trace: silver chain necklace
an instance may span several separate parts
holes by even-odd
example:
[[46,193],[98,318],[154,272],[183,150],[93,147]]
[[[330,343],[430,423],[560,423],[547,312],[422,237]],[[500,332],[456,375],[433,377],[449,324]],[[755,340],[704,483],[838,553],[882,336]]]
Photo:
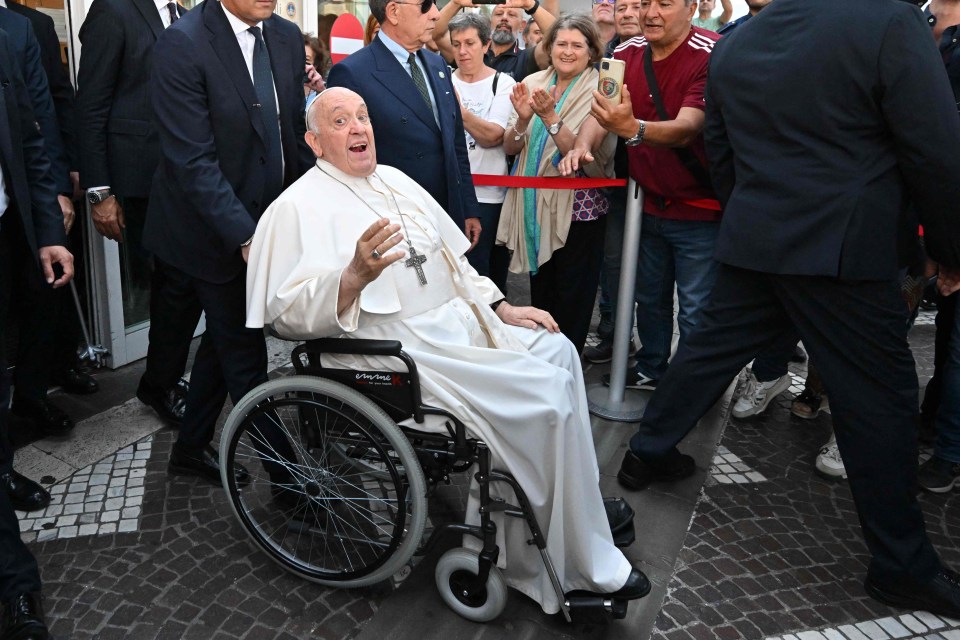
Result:
[[[403,262],[407,268],[413,268],[421,286],[427,286],[427,280],[422,265],[428,259],[425,255],[418,253],[411,240],[404,217],[393,190],[374,172],[373,174],[386,188],[390,195],[401,221],[404,232],[404,236],[409,248],[409,258]],[[381,214],[357,193],[350,185],[323,169],[318,162],[317,167],[320,171],[345,187],[379,218],[385,217]]]

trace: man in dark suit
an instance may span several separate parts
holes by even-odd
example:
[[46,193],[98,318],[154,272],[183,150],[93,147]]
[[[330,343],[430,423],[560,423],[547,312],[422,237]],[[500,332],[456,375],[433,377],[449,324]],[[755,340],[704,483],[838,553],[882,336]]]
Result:
[[369,0],[370,10],[381,25],[380,33],[369,45],[332,67],[327,80],[328,86],[343,86],[360,94],[368,107],[378,144],[378,162],[400,169],[428,191],[475,245],[480,235],[479,211],[471,175],[459,102],[452,85],[447,65],[439,55],[422,48],[430,41],[439,13],[433,0]]
[[[40,58],[53,102],[60,134],[69,170],[72,193],[60,195],[61,207],[65,205],[64,198],[74,201],[80,196],[75,121],[75,94],[63,61],[60,42],[52,17],[31,7],[13,1],[6,4],[9,10],[28,19],[32,26],[40,47]],[[55,294],[54,327],[54,337],[51,343],[53,358],[51,364],[51,381],[70,393],[88,394],[96,392],[99,388],[95,378],[78,367],[77,344],[82,333],[71,293],[65,289]],[[69,248],[74,255],[77,271],[81,269],[83,242],[83,221],[74,219],[75,223],[68,233]]]
[[871,557],[865,587],[870,596],[893,606],[922,609],[953,618],[960,616],[960,576],[942,565],[925,532],[922,512],[917,501],[917,375],[906,337],[906,308],[898,287],[897,235],[908,228],[905,204],[909,195],[925,228],[928,253],[942,264],[940,289],[960,289],[960,155],[960,121],[942,63],[919,10],[904,3],[872,0],[777,0],[717,45],[710,62],[705,135],[713,180],[725,212],[717,247],[721,271],[701,322],[680,349],[651,400],[617,477],[626,487],[639,488],[654,480],[683,477],[693,471],[692,461],[675,448],[748,361],[794,325],[820,370],[830,398],[836,436]]
[[235,404],[255,386],[267,380],[265,343],[262,330],[245,328],[245,261],[259,216],[282,191],[314,164],[313,156],[305,141],[303,83],[305,55],[300,29],[272,12],[273,5],[254,0],[206,0],[165,32],[156,45],[152,77],[155,115],[160,139],[160,164],[153,180],[144,239],[167,278],[199,298],[206,315],[206,329],[195,358],[184,420],[170,459],[170,472],[192,473],[220,483],[217,454],[209,445],[228,392]]
[[[72,430],[73,422],[61,409],[47,400],[47,391],[54,352],[55,320],[51,311],[55,299],[53,290],[31,279],[15,282],[18,293],[18,308],[15,314],[18,328],[15,379],[12,413],[26,429],[39,435],[62,435]],[[29,19],[6,8],[0,8],[0,28],[7,32],[19,69],[26,84],[34,114],[43,136],[44,144],[58,192],[58,201],[65,226],[69,228],[74,222],[73,188],[69,175],[68,157],[60,135],[60,127],[42,61],[42,52]],[[23,258],[31,262],[34,258],[28,254]]]
[[124,258],[131,262],[132,278],[143,278],[131,285],[150,288],[150,327],[146,368],[136,395],[170,425],[179,425],[183,415],[187,386],[182,379],[189,353],[190,342],[200,316],[200,305],[191,292],[177,289],[161,269],[152,269],[143,231],[151,185],[159,156],[157,136],[152,117],[150,78],[154,46],[164,29],[186,12],[178,4],[152,0],[94,0],[79,32],[82,48],[78,75],[77,116],[81,184],[87,191],[95,227],[105,237],[123,243]]
[[[49,286],[61,287],[73,276],[72,256],[63,245],[65,239],[62,218],[56,199],[56,188],[45,152],[43,139],[36,126],[29,95],[14,58],[6,33],[0,30],[0,172],[0,344],[4,344],[3,331],[7,312],[11,305],[11,282],[14,270],[30,269],[38,281],[42,277]],[[48,638],[40,603],[40,577],[35,560],[20,540],[18,523],[10,500],[16,496],[0,491],[0,602],[3,610],[0,637]],[[12,454],[7,432],[9,384],[2,352],[0,352],[0,472],[6,485],[8,477],[13,477],[22,489],[29,481],[11,470]],[[19,259],[26,251],[40,259],[27,263]],[[62,272],[58,278],[53,269],[58,265]]]
[[72,181],[78,180],[76,150],[75,113],[75,94],[62,60],[60,41],[55,29],[55,24],[50,16],[37,10],[14,1],[6,2],[6,7],[12,12],[27,18],[30,22],[39,45],[41,63],[45,73],[55,110],[61,138]]

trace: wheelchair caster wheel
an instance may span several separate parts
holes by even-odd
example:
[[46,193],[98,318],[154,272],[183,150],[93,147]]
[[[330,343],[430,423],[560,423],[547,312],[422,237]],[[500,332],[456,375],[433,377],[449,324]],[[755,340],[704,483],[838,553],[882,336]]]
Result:
[[486,583],[482,589],[474,593],[474,589],[479,570],[479,557],[477,552],[463,548],[457,548],[446,552],[439,560],[435,572],[435,579],[438,590],[443,601],[455,612],[466,619],[476,622],[487,622],[499,617],[506,605],[508,595],[507,587],[500,571],[496,566],[491,566]]

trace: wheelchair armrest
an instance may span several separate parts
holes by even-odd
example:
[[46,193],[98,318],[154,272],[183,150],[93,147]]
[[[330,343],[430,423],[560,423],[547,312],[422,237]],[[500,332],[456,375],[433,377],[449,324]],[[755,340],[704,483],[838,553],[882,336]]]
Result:
[[388,356],[399,357],[403,348],[399,341],[391,340],[350,339],[345,338],[323,338],[306,341],[307,350],[323,353],[334,353],[376,356]]

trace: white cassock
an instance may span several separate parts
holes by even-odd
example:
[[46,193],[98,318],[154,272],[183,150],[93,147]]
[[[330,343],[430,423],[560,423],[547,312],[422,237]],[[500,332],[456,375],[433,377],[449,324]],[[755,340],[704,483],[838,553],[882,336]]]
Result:
[[[548,551],[565,591],[580,589],[608,593],[623,587],[632,566],[613,542],[598,487],[599,478],[579,358],[572,344],[561,334],[504,325],[488,305],[504,297],[488,278],[479,276],[464,257],[470,242],[426,191],[400,171],[383,165],[369,178],[353,177],[323,160],[285,191],[261,217],[250,251],[247,284],[248,328],[270,324],[284,336],[302,339],[329,337],[399,340],[418,365],[424,402],[450,411],[492,450],[493,467],[509,471],[525,490],[546,537]],[[422,287],[414,270],[401,260],[388,267],[339,318],[336,313],[340,274],[353,256],[359,237],[380,215],[403,227],[396,206],[402,211],[408,237],[418,252],[428,257],[423,267],[428,285]],[[525,521],[494,513],[500,537],[500,565],[509,584],[537,601],[548,614],[559,612],[559,603],[536,547],[526,543],[530,536]],[[397,364],[386,358],[356,356],[336,361],[347,367],[388,370]],[[494,482],[490,492],[516,504],[510,488]],[[479,522],[475,489],[467,509],[468,522]],[[409,427],[446,433],[440,421]],[[404,240],[393,250],[410,248]]]

